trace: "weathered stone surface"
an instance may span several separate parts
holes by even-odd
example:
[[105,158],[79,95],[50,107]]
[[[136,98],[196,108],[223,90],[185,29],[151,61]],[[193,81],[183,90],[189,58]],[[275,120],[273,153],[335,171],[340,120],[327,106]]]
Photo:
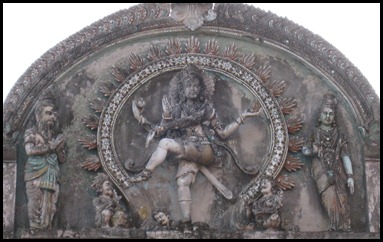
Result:
[[[3,224],[6,231],[2,237],[27,238],[307,238],[380,238],[380,163],[374,161],[380,160],[380,107],[379,100],[363,76],[343,55],[327,42],[304,28],[272,14],[243,4],[216,4],[213,10],[211,3],[201,6],[193,4],[142,4],[106,17],[60,43],[32,65],[20,79],[3,106],[3,141],[10,147],[16,147],[13,151],[3,148],[3,160],[17,160],[17,163],[3,163]],[[42,230],[30,230],[24,170],[28,159],[24,135],[36,122],[33,112],[37,102],[48,90],[53,93],[58,106],[57,119],[61,125],[57,128],[66,138],[66,162],[61,165],[59,174],[60,188],[56,211],[50,227]],[[322,203],[323,199],[311,172],[314,165],[313,159],[302,154],[304,146],[314,140],[311,135],[318,122],[319,110],[324,94],[334,94],[339,102],[336,112],[336,124],[340,134],[347,136],[349,151],[349,161],[337,161],[346,163],[346,172],[353,177],[355,190],[345,205],[350,211],[351,232],[327,232],[332,223]],[[163,149],[177,141],[184,149],[187,142],[210,146],[217,136],[205,134],[224,132],[226,126],[236,130],[227,138],[219,139],[222,150],[214,151],[215,164],[204,168],[189,168],[186,173],[176,176],[180,160],[187,156],[168,156],[151,172],[144,170],[162,140]],[[179,108],[193,125],[182,119],[171,131],[188,130],[192,133],[182,136],[172,133],[161,136],[162,121],[179,118],[176,114],[165,110]],[[176,82],[192,75],[186,70],[192,65],[204,73],[196,88],[197,94],[186,97],[186,82]],[[170,220],[163,225],[152,217],[156,208],[163,208]],[[331,147],[321,154],[339,153],[340,149]],[[186,211],[190,211],[191,223],[182,220]],[[194,127],[199,125],[208,127],[203,133]],[[264,180],[270,180],[272,188],[267,191]],[[191,197],[184,191],[184,187],[190,187]],[[202,109],[208,118],[200,120]],[[172,6],[178,10],[169,16]],[[205,99],[211,108],[201,105]],[[248,115],[259,109],[258,115]],[[333,174],[334,170],[327,168],[328,174]],[[211,125],[218,119],[219,125]],[[182,97],[177,101],[176,94]]]
[[17,165],[15,161],[6,160],[5,162],[3,159],[3,238],[12,238],[14,235],[15,223],[14,225],[15,219],[15,210],[16,188],[16,181],[17,177],[16,173]]
[[21,238],[40,238],[44,239],[57,238],[75,239],[80,238],[97,238],[101,239],[110,238],[139,239],[380,239],[380,233],[368,233],[338,232],[260,232],[227,233],[215,231],[186,234],[176,231],[147,231],[132,229],[124,229],[114,228],[107,231],[92,229],[86,229],[81,231],[67,230],[60,230],[42,233],[40,234],[29,234],[26,230],[22,233]]
[[368,198],[367,196],[368,204],[369,232],[377,233],[380,232],[380,162],[366,162],[366,176],[367,190]]

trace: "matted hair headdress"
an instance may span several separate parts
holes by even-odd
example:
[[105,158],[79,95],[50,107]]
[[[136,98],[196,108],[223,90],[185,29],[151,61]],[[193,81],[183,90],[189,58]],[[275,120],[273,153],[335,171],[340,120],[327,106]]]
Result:
[[174,76],[170,82],[169,92],[169,96],[172,107],[173,106],[180,102],[182,89],[183,81],[192,77],[196,77],[202,82],[204,86],[202,95],[205,100],[210,100],[214,93],[215,89],[215,80],[213,76],[208,74],[193,64],[188,64],[187,66],[177,73]]

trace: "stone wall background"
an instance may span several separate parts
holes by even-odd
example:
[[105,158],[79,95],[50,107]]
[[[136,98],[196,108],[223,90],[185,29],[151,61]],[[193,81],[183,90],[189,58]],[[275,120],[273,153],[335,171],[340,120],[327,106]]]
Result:
[[[171,37],[185,44],[191,33],[183,29],[172,32],[149,32],[144,35],[139,34],[131,38],[121,39],[101,48],[96,48],[85,57],[60,70],[59,74],[51,80],[48,86],[54,90],[57,98],[56,102],[59,107],[59,119],[63,132],[67,138],[66,144],[68,148],[67,160],[60,168],[60,193],[54,227],[60,230],[77,231],[95,228],[94,221],[95,213],[92,201],[97,193],[90,187],[96,173],[81,169],[80,165],[89,155],[96,155],[98,151],[85,149],[77,142],[80,137],[96,135],[96,131],[87,129],[81,120],[85,116],[94,115],[94,111],[90,108],[90,100],[97,98],[106,100],[99,91],[100,83],[113,82],[112,69],[113,65],[128,69],[130,53],[147,54],[151,43],[164,48]],[[224,32],[218,33],[203,28],[193,32],[193,36],[199,38],[202,47],[208,40],[213,38],[218,41],[221,51],[234,42],[242,53],[254,53],[256,66],[271,65],[272,80],[285,80],[288,86],[283,96],[297,98],[299,109],[295,112],[304,114],[305,123],[298,135],[304,137],[309,135],[317,117],[317,109],[324,93],[331,92],[337,94],[340,100],[338,121],[342,133],[348,134],[355,177],[355,193],[350,199],[352,228],[353,232],[362,233],[367,231],[380,232],[380,206],[380,187],[376,172],[380,170],[380,162],[366,162],[364,140],[358,129],[361,124],[355,120],[360,120],[358,112],[354,108],[356,100],[352,100],[343,89],[339,88],[333,76],[325,75],[295,56],[278,48],[248,39],[236,37]],[[281,214],[282,221],[281,226],[285,231],[304,232],[324,231],[329,225],[310,173],[310,160],[298,154],[305,166],[297,172],[289,173],[282,171],[296,181],[294,189],[285,192]],[[24,231],[28,230],[27,207],[24,178],[24,168],[27,158],[23,145],[23,133],[33,122],[32,106],[27,107],[25,120],[18,130],[18,136],[14,142],[16,145],[17,163],[3,163],[3,203],[8,205],[3,210],[3,229],[12,223],[12,200],[15,199],[15,237],[27,236]],[[232,229],[229,223],[222,225],[218,219],[204,213],[210,211],[215,214],[231,205],[219,195],[203,176],[198,175],[193,192],[204,196],[196,196],[197,201],[207,197],[201,213],[195,213],[195,217],[208,223],[216,229]],[[240,86],[228,77],[221,75],[221,82],[216,85],[216,95],[214,101],[219,112],[224,114],[221,119],[227,123],[238,113],[247,99],[237,100],[238,94],[246,96]],[[151,185],[160,184],[157,193],[148,189],[149,194],[153,192],[153,204],[168,204],[175,218],[181,213],[177,208],[176,187],[173,177],[169,177],[169,173],[176,173],[174,164],[160,166]],[[129,157],[145,158],[149,151],[142,156],[142,149],[125,151],[124,147],[135,137],[142,142],[146,134],[137,132],[138,128],[130,112],[131,100],[126,102],[126,112],[121,112],[121,132],[116,131],[116,138],[122,141],[116,149],[121,151],[121,160]],[[137,91],[137,96],[144,94],[154,101],[149,101],[152,117],[159,117],[160,103],[153,100],[159,100],[167,90],[166,84],[172,73],[165,73],[151,82],[142,90]],[[224,167],[223,171],[215,171],[220,176],[232,173],[233,177],[224,180],[235,193],[239,193],[244,184],[248,183],[251,178],[241,175],[229,161]],[[268,124],[265,118],[248,124],[248,129]],[[267,140],[267,131],[259,129],[255,133]],[[264,146],[259,146],[259,151],[254,152],[258,156],[265,156]],[[240,138],[248,132],[245,128],[238,133]],[[13,193],[12,183],[16,178],[16,189]],[[194,203],[194,209],[201,209],[200,203]],[[238,146],[246,146],[246,139]],[[166,196],[160,192],[170,190]],[[234,107],[227,108],[227,104]],[[7,198],[4,194],[12,196]]]

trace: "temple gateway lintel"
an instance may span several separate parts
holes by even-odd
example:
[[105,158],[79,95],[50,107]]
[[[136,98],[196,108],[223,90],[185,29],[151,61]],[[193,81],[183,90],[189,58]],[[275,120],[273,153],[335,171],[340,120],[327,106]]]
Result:
[[281,238],[380,238],[380,100],[361,73],[336,49],[320,37],[286,19],[244,4],[215,3],[175,3],[167,4],[145,3],[114,13],[78,32],[51,49],[32,65],[18,81],[3,106],[3,218],[4,238]]

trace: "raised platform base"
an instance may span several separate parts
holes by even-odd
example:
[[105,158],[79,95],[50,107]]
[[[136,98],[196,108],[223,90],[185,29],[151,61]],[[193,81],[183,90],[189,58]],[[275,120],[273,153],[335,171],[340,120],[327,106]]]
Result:
[[343,232],[293,232],[277,231],[239,232],[227,232],[212,230],[193,231],[192,233],[185,233],[178,231],[156,231],[150,230],[146,231],[138,229],[108,228],[102,228],[100,229],[85,229],[80,231],[68,230],[55,230],[31,233],[30,231],[26,230],[16,232],[16,238],[84,238],[118,238],[141,239],[163,239],[167,238],[172,239],[227,239],[231,238],[236,239],[380,239],[380,233],[365,233]]

